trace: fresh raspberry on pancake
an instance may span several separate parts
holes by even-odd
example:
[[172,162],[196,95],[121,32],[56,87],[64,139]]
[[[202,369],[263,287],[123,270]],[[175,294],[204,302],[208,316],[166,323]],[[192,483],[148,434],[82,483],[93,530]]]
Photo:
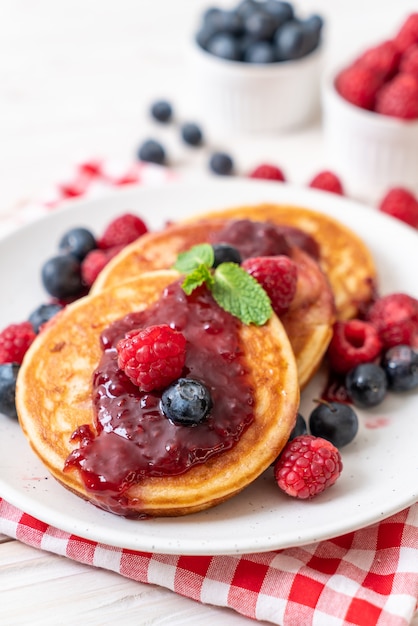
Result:
[[301,435],[288,442],[276,462],[274,470],[276,480],[279,488],[292,497],[303,499],[308,499],[317,495],[335,483],[342,471],[342,463],[341,456],[338,450],[331,442],[319,437],[315,437],[311,435]]
[[372,362],[380,356],[383,346],[377,330],[372,323],[357,319],[345,321],[338,321],[334,324],[333,331],[333,335],[329,345],[327,354],[329,363],[331,370],[339,374],[345,374],[354,367],[362,363]]
[[136,215],[131,213],[125,213],[112,220],[108,225],[98,241],[98,247],[102,249],[106,249],[121,245],[126,245],[132,242],[142,235],[146,233],[148,229],[144,221]]
[[31,323],[28,321],[17,323],[18,324],[11,324],[4,328],[0,333],[0,363],[14,363],[21,364],[24,356],[27,350],[35,338],[36,334]]
[[408,345],[414,347],[418,347],[418,300],[410,295],[403,293],[395,293],[381,297],[371,306],[367,314],[367,318],[371,324],[375,327],[385,348],[389,348],[398,345]]
[[186,339],[182,333],[165,324],[160,324],[132,331],[119,341],[117,346],[118,358],[118,367],[123,370],[130,380],[143,391],[147,392],[165,387],[176,379],[180,377],[185,363],[186,355]]
[[284,255],[269,257],[256,257],[247,259],[242,263],[242,267],[260,283],[268,294],[275,313],[279,316],[285,313],[292,302],[296,292],[298,272],[297,264],[291,259]]

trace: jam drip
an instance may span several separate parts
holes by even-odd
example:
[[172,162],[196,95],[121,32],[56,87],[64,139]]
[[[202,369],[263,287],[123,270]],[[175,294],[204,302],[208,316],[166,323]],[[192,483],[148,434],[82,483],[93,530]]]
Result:
[[[96,419],[96,433],[85,424],[77,429],[71,438],[80,445],[66,459],[65,469],[78,468],[87,489],[94,494],[97,505],[119,514],[125,514],[125,499],[123,495],[132,483],[139,483],[142,478],[178,475],[235,445],[244,430],[253,420],[253,391],[250,384],[238,331],[240,322],[217,305],[206,287],[198,288],[189,297],[184,293],[178,281],[167,287],[158,301],[145,311],[132,313],[115,322],[101,334],[103,352],[100,362],[93,376],[93,402]],[[166,418],[160,407],[161,391],[141,392],[117,366],[116,343],[130,330],[160,323],[166,323],[185,334],[187,342],[186,363],[182,375],[200,380],[210,391],[214,405],[204,423],[192,427],[175,425]]]

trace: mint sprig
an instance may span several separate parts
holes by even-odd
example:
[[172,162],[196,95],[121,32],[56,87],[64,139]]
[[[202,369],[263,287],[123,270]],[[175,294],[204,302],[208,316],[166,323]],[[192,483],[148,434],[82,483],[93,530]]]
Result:
[[178,255],[174,268],[186,276],[181,286],[189,296],[194,289],[205,283],[219,306],[241,320],[244,324],[254,324],[260,326],[266,323],[271,316],[273,311],[269,297],[261,285],[237,263],[225,262],[213,269],[214,257],[213,247],[209,244],[199,244],[189,250]]

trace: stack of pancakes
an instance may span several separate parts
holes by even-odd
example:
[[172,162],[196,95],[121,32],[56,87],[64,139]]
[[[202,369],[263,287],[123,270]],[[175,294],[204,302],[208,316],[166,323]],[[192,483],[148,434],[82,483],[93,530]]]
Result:
[[262,327],[241,324],[239,332],[254,395],[254,420],[244,431],[236,445],[177,476],[143,477],[124,491],[122,515],[131,516],[175,516],[194,512],[216,505],[240,491],[269,467],[285,445],[293,428],[298,409],[300,392],[319,368],[330,341],[334,320],[354,317],[373,296],[376,278],[374,263],[364,243],[351,231],[333,219],[317,212],[293,206],[260,205],[249,207],[240,207],[200,216],[145,235],[127,247],[109,263],[99,276],[89,295],[68,306],[48,324],[29,349],[21,368],[17,385],[16,402],[20,423],[33,449],[57,480],[74,493],[100,507],[104,504],[85,484],[78,470],[64,471],[65,461],[76,446],[70,437],[80,426],[88,424],[94,432],[96,425],[91,393],[92,377],[101,355],[100,334],[110,323],[131,312],[144,309],[157,300],[165,287],[180,276],[171,269],[178,254],[199,243],[208,242],[232,220],[247,219],[284,225],[302,230],[317,242],[319,256],[314,258],[295,244],[291,244],[290,255],[299,268],[296,295],[289,309],[280,319],[275,315]]

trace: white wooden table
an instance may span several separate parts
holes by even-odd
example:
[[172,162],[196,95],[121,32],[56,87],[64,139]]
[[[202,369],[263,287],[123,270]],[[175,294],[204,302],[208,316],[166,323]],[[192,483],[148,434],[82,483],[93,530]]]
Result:
[[[178,121],[195,120],[204,123],[192,106],[184,56],[184,43],[195,27],[200,11],[211,3],[206,0],[118,0],[70,0],[3,0],[0,4],[0,212],[8,213],[27,200],[41,198],[52,183],[65,179],[77,161],[96,156],[127,162],[133,157],[140,142],[149,136],[160,138],[168,148],[171,165],[185,176],[196,178],[206,173],[208,152],[215,148],[224,149],[234,156],[238,173],[244,173],[264,160],[282,166],[290,182],[303,184],[328,163],[323,149],[320,123],[289,135],[239,136],[209,136],[206,147],[197,151],[180,146],[177,126],[162,128],[150,122],[147,110],[153,100],[164,96],[174,103]],[[0,622],[6,626],[32,624],[53,625],[82,623],[90,626],[117,623],[121,625],[211,625],[215,623],[243,626],[253,622],[230,611],[202,605],[154,586],[132,582],[112,573],[91,568],[32,548],[0,535]],[[417,10],[416,0],[399,0],[389,3],[373,0],[301,0],[295,4],[303,12],[320,12],[328,24],[326,63],[334,63],[375,39],[388,35],[408,13]]]

